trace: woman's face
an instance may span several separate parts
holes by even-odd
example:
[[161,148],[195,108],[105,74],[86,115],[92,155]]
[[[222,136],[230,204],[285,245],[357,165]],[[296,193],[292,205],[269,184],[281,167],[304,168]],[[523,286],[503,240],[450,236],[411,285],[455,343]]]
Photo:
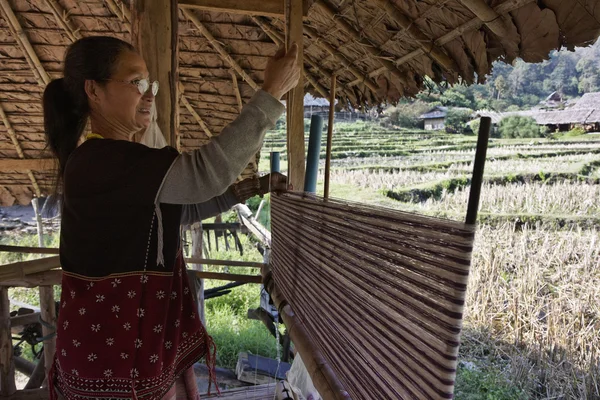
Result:
[[123,51],[116,62],[112,78],[98,89],[98,110],[103,118],[117,129],[133,133],[148,127],[151,121],[150,111],[154,96],[150,88],[143,96],[133,82],[141,79],[150,78],[144,59],[137,53],[130,51]]

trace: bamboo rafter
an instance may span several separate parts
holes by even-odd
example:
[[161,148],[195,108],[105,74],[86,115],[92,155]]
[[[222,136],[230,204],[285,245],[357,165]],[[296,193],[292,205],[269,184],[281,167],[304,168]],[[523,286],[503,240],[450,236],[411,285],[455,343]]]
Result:
[[395,5],[387,0],[376,0],[379,5],[384,9],[390,20],[397,22],[406,32],[410,37],[416,41],[423,51],[447,70],[452,70],[456,68],[455,62],[440,49],[436,47],[432,39],[426,36],[413,21],[398,10]]
[[381,57],[382,50],[369,41],[362,37],[360,33],[351,25],[346,21],[338,17],[340,12],[331,5],[323,0],[317,0],[316,3],[325,14],[335,23],[337,27],[341,29],[352,37],[357,42],[362,45],[361,47],[372,56],[394,75],[399,81],[406,85],[406,79],[402,72],[397,69],[397,65],[385,58]]
[[[463,35],[464,33],[479,29],[484,25],[483,21],[477,17],[476,17],[447,33],[434,41],[436,46],[442,46]],[[535,2],[535,0],[515,0],[515,1],[501,4],[493,9],[497,14],[502,15],[520,8],[529,3]],[[415,58],[425,54],[424,49],[420,48],[406,55],[395,60],[393,64],[401,65]],[[370,78],[376,77],[386,71],[386,68],[382,67],[367,73]],[[347,85],[352,86],[362,83],[358,78]]]
[[316,30],[304,24],[303,28],[304,32],[313,39],[313,43],[324,51],[331,55],[351,73],[355,76],[356,80],[361,80],[368,88],[374,92],[378,90],[377,86],[367,78],[365,74],[359,70],[348,60],[321,37]]
[[[253,21],[261,28],[266,35],[270,37],[273,42],[279,46],[283,44],[284,40],[279,33],[272,29],[264,22],[259,19],[261,18],[252,17]],[[326,98],[328,97],[327,90],[319,83],[317,78],[313,77],[304,67],[303,69],[303,73],[307,80],[322,96]],[[304,59],[308,62],[306,53]]]
[[198,123],[208,137],[212,137],[214,136],[206,124],[196,111],[194,109],[187,99],[183,94],[181,97],[181,101],[190,113]]
[[259,85],[249,76],[233,58],[229,55],[218,41],[214,37],[210,32],[190,10],[186,9],[182,9],[182,12],[187,19],[194,25],[209,42],[214,49],[218,52],[222,59],[226,62],[256,91],[260,89]]
[[[42,86],[50,82],[50,78],[44,69],[25,33],[22,29],[17,19],[8,2],[2,0],[0,3],[12,32],[19,46],[23,52],[39,84]],[[0,103],[0,115],[19,157],[24,160],[25,156],[18,140],[16,133],[11,124]],[[34,192],[37,197],[41,197],[41,191],[36,179],[31,170],[25,170],[34,189]]]
[[491,7],[483,1],[479,0],[460,0],[460,2],[470,10],[474,14],[495,34],[500,38],[508,37],[511,36],[511,32],[507,28],[504,21],[499,13],[498,13]]
[[236,74],[233,68],[230,72],[232,78],[232,82],[233,88],[238,104],[238,108],[240,113],[241,113],[243,106],[243,104],[239,87]]
[[80,29],[75,27],[72,21],[70,20],[69,15],[62,7],[58,1],[54,0],[45,0],[45,2],[52,12],[58,25],[62,28],[69,37],[72,42],[82,37],[81,36]]

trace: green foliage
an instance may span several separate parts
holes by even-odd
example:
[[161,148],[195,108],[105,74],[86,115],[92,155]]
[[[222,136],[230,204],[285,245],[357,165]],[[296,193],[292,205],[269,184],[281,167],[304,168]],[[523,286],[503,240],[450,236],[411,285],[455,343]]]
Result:
[[447,114],[445,123],[446,127],[446,131],[452,133],[466,133],[466,123],[469,121],[471,113],[470,111],[462,110],[450,109]]
[[509,383],[507,379],[503,378],[500,372],[490,368],[489,370],[481,369],[460,367],[457,376],[455,390],[455,398],[458,400],[523,400],[527,399],[527,395],[520,389]]
[[586,132],[584,128],[580,126],[577,126],[572,129],[564,134],[563,137],[574,137],[581,136],[586,134]]
[[384,111],[384,114],[391,125],[399,126],[405,128],[418,128],[421,123],[419,116],[425,113],[434,106],[418,99],[416,101],[409,103],[401,103],[395,106],[391,107]]
[[499,133],[501,138],[531,138],[542,137],[541,132],[539,127],[533,118],[518,116],[512,116],[503,119],[499,125]]

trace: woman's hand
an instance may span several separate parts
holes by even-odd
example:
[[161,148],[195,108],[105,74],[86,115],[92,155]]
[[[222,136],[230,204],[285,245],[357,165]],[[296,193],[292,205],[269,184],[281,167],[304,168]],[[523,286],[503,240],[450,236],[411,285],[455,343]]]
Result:
[[290,90],[297,86],[300,76],[300,67],[298,64],[298,46],[294,43],[286,53],[285,48],[280,48],[274,56],[269,59],[264,75],[264,81],[262,89],[269,93],[278,100],[279,100]]

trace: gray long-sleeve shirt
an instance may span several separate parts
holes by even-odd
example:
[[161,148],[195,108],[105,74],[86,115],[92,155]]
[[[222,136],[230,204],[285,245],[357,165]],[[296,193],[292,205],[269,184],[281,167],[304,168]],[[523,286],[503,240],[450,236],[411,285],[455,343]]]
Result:
[[230,209],[236,202],[235,196],[227,189],[243,171],[251,158],[259,151],[267,130],[275,126],[277,120],[284,110],[283,104],[266,92],[260,89],[243,108],[239,116],[208,144],[195,151],[179,155],[166,175],[158,195],[158,202],[163,203],[189,205],[184,208],[184,223],[204,219]]

